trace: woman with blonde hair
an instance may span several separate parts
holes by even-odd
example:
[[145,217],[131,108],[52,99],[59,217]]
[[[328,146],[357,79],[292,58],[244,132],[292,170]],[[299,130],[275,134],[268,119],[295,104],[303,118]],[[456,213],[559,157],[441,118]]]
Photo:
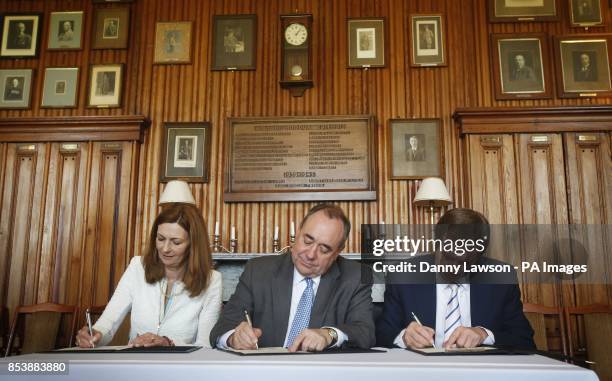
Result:
[[78,333],[76,341],[78,346],[85,348],[106,344],[111,341],[127,313],[131,310],[130,345],[143,346],[199,345],[210,348],[209,333],[216,322],[221,311],[222,278],[220,273],[212,269],[212,262],[206,226],[202,216],[196,206],[185,204],[172,204],[162,210],[154,222],[146,251],[142,257],[137,256],[132,259],[102,315],[93,326],[93,335],[89,336],[88,327],[83,327]]

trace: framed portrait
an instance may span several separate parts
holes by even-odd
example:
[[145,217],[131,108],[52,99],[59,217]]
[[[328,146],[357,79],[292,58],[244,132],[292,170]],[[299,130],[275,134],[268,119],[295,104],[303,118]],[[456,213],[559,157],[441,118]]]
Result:
[[91,65],[90,73],[89,94],[88,107],[119,107],[121,102],[123,64],[112,64],[108,65]]
[[416,67],[427,66],[446,66],[446,55],[444,29],[442,15],[411,15],[411,55],[411,64]]
[[67,67],[65,68],[46,68],[44,80],[41,107],[56,108],[63,108],[76,107],[77,99],[78,80],[79,68],[75,67]]
[[559,97],[568,98],[606,96],[612,95],[612,87],[610,69],[610,62],[612,58],[610,52],[610,42],[612,35],[608,34],[602,35],[591,34],[587,35],[579,35],[555,37],[555,48],[556,62],[560,62],[560,66],[557,70],[557,88]]
[[126,7],[122,8],[96,8],[94,11],[94,23],[92,35],[92,49],[120,49],[127,48],[128,44],[130,16],[129,8]]
[[443,171],[441,128],[441,119],[390,119],[389,124],[390,132],[388,136],[388,150],[390,166],[390,179],[419,179],[432,176],[442,177]]
[[9,109],[25,109],[30,107],[31,89],[33,74],[33,69],[7,69],[5,70],[0,70],[0,108]]
[[489,18],[489,22],[504,22],[527,21],[551,21],[558,20],[558,11],[557,0],[488,0]]
[[385,22],[383,18],[353,18],[347,20],[348,34],[348,68],[378,67],[385,67]]
[[207,183],[209,179],[209,167],[211,128],[210,123],[206,122],[199,122],[195,123],[164,123],[163,151],[160,175],[160,181],[165,182],[178,179],[188,182]]
[[497,100],[512,99],[539,99],[552,97],[552,88],[548,40],[545,34],[495,34],[491,36],[492,70],[495,95]]
[[245,15],[215,15],[213,19],[212,66],[211,70],[255,70],[256,66],[256,45],[257,17],[253,14]]
[[192,21],[184,22],[156,22],[154,63],[166,63],[170,64],[181,63],[187,63],[191,62]]
[[0,57],[16,58],[17,57],[36,57],[38,52],[40,29],[42,18],[41,13],[28,13],[26,14],[4,14],[2,18],[2,36],[0,48]]
[[50,13],[47,49],[81,49],[83,14],[82,10],[77,12],[54,12]]
[[570,6],[570,19],[572,26],[581,27],[603,26],[604,24],[602,15],[603,15],[601,0],[569,0]]

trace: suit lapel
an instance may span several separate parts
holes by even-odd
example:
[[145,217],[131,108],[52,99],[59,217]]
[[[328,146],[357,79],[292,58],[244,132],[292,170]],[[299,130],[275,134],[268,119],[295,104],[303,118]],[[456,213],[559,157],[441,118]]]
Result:
[[288,322],[290,310],[290,306],[292,295],[292,286],[293,282],[294,268],[290,253],[286,253],[279,266],[275,277],[271,282],[273,288],[272,292],[274,297],[274,301],[272,305],[273,309],[274,326],[270,327],[274,333],[273,340],[274,346],[282,346],[287,332]]
[[340,272],[337,261],[343,259],[338,258],[326,273],[321,277],[319,286],[318,287],[309,323],[309,328],[320,328],[323,324],[326,311],[329,305],[329,302],[335,290],[338,286],[336,280],[340,277]]

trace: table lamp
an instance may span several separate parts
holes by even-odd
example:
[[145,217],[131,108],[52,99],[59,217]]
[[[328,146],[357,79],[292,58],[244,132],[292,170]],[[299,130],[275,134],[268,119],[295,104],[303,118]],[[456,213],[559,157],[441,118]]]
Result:
[[452,200],[449,194],[444,182],[441,178],[433,177],[428,177],[423,180],[413,201],[416,206],[428,206],[431,214],[431,225],[434,225],[434,214],[435,208],[442,207],[451,204]]
[[187,183],[183,181],[177,180],[173,180],[168,182],[161,196],[159,201],[159,205],[167,204],[172,203],[183,203],[195,205],[195,200]]

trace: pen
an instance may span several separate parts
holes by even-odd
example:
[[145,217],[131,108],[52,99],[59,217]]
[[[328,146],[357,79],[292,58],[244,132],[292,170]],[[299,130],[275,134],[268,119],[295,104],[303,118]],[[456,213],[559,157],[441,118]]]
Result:
[[[415,321],[421,326],[423,326],[423,325],[416,315],[414,314],[416,313],[412,312],[411,313]],[[437,349],[436,345],[435,344],[435,337],[434,340],[432,343],[433,348]]]
[[[86,310],[86,314],[85,312],[88,327],[89,335],[89,336],[93,338],[93,332],[91,320],[91,316],[89,308],[87,309]],[[95,346],[93,342],[90,342],[92,346],[92,348]]]
[[[245,317],[247,322],[251,328],[253,327],[252,322],[249,315],[247,310],[244,310]],[[258,349],[258,345],[256,341],[255,346],[256,344],[256,349]]]

